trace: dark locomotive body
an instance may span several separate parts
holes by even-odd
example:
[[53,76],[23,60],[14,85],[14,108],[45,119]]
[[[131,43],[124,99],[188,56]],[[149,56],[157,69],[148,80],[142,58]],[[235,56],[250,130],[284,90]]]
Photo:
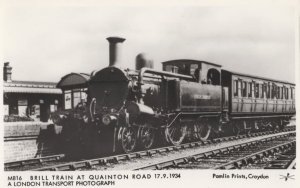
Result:
[[283,128],[295,114],[295,84],[252,76],[222,70],[220,65],[202,61],[181,59],[163,62],[163,71],[154,70],[152,61],[141,55],[137,56],[136,70],[123,69],[119,67],[119,60],[117,54],[120,44],[126,39],[118,38],[108,38],[110,45],[110,66],[92,74],[87,82],[88,90],[87,104],[85,110],[88,119],[82,122],[90,131],[85,132],[90,140],[93,133],[96,138],[88,142],[93,151],[97,151],[106,148],[114,152],[131,152],[137,149],[149,149],[157,142],[178,145],[185,141],[194,140],[207,140],[211,135],[221,136],[227,133],[240,134],[238,133],[268,129]]

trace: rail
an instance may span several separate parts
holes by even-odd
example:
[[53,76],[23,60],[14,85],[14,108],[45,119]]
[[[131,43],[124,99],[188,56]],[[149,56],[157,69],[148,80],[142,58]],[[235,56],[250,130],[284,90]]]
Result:
[[[272,130],[267,132],[253,133],[254,134],[246,135],[232,136],[228,137],[218,138],[215,139],[202,142],[202,141],[198,142],[194,142],[183,144],[179,146],[171,146],[159,148],[143,151],[133,152],[135,153],[124,154],[111,156],[92,159],[74,162],[61,164],[57,165],[44,167],[32,170],[39,171],[58,171],[75,170],[85,168],[89,169],[94,167],[92,166],[100,166],[107,165],[111,163],[118,163],[121,161],[128,161],[132,159],[138,159],[144,157],[151,157],[152,155],[166,153],[168,152],[181,150],[189,148],[194,148],[215,143],[220,143],[222,142],[236,140],[245,138],[262,136],[274,133]],[[295,130],[295,127],[291,127],[284,130],[282,131],[285,132]],[[278,131],[276,132],[275,133],[278,133]]]
[[[191,162],[196,162],[202,159],[208,158],[212,159],[212,158],[222,154],[229,153],[236,151],[240,149],[255,145],[260,143],[265,142],[271,141],[280,138],[287,137],[291,135],[295,135],[295,133],[290,133],[288,134],[280,135],[278,136],[274,136],[255,141],[252,141],[240,144],[233,145],[217,149],[204,152],[200,152],[196,154],[169,160],[140,167],[133,169],[136,170],[159,170],[179,167],[179,165],[189,164]],[[273,151],[277,151],[274,146],[274,148],[270,148],[267,150],[265,150],[260,153],[256,153],[252,155],[246,157],[233,160],[225,164],[223,164],[212,169],[228,169],[239,168],[242,164],[247,164],[249,160],[253,160],[254,158],[253,157],[257,158],[265,156],[265,152]],[[280,148],[288,146],[292,146],[295,142],[295,141],[276,146],[276,148]],[[215,160],[216,163],[220,160]],[[205,165],[208,162],[204,162]]]
[[4,163],[4,166],[5,170],[13,169],[22,167],[27,166],[33,165],[46,163],[49,162],[57,161],[62,159],[66,156],[63,154],[57,154],[59,155],[54,155],[37,158],[33,158],[24,160],[15,161],[11,162],[8,162]]

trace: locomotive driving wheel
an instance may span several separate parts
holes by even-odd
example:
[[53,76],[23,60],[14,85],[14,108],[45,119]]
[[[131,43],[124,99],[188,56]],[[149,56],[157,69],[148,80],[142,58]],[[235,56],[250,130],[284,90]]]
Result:
[[165,131],[166,140],[170,143],[176,146],[180,145],[183,141],[187,133],[187,127],[186,125],[182,125],[178,123],[176,123],[171,126],[166,128]]
[[211,131],[211,127],[212,128],[210,124],[209,124],[207,120],[203,119],[204,120],[199,119],[197,121],[196,119],[195,126],[194,124],[195,128],[196,132],[195,132],[198,139],[202,141],[204,141],[208,139],[210,135]]
[[155,130],[153,128],[147,127],[139,127],[138,131],[138,135],[140,146],[143,149],[148,149],[152,147],[154,143],[155,137]]
[[135,150],[137,143],[137,135],[136,130],[132,127],[122,127],[119,129],[119,133],[118,136],[121,148],[125,153],[129,153]]

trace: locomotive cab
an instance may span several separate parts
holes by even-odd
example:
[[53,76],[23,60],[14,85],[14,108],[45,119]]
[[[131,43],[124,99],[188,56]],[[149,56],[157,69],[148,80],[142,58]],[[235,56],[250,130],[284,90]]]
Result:
[[203,84],[220,85],[221,78],[220,76],[221,66],[213,63],[202,61],[184,59],[180,59],[178,60],[174,60],[163,62],[163,69],[164,71],[187,75],[194,77],[195,81]]
[[169,72],[178,71],[174,73],[181,74],[190,76],[193,78],[193,82],[188,82],[184,79],[180,80],[168,80],[166,84],[165,90],[166,96],[165,95],[166,102],[165,106],[168,110],[175,111],[192,112],[196,111],[203,112],[217,112],[221,110],[221,97],[220,74],[221,66],[219,65],[203,61],[190,60],[186,59],[180,59],[178,60],[174,60],[163,62],[163,70]]

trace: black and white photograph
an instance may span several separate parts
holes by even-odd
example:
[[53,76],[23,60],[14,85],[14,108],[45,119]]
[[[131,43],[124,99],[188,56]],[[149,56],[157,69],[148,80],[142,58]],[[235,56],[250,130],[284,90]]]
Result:
[[[235,185],[247,187],[255,182],[259,185],[287,185],[292,188],[296,186],[297,179],[296,166],[296,84],[299,80],[298,43],[299,21],[297,1],[213,1],[165,1],[85,1],[46,1],[25,0],[21,1],[2,1],[1,23],[3,80],[2,88],[3,96],[2,112],[3,116],[1,156],[3,187],[97,187],[101,186],[120,187],[132,185],[150,187],[168,184],[181,187],[191,181],[195,186],[210,187],[220,187],[224,181],[224,187],[231,187],[228,183],[239,182]],[[196,182],[203,181],[203,185]]]

